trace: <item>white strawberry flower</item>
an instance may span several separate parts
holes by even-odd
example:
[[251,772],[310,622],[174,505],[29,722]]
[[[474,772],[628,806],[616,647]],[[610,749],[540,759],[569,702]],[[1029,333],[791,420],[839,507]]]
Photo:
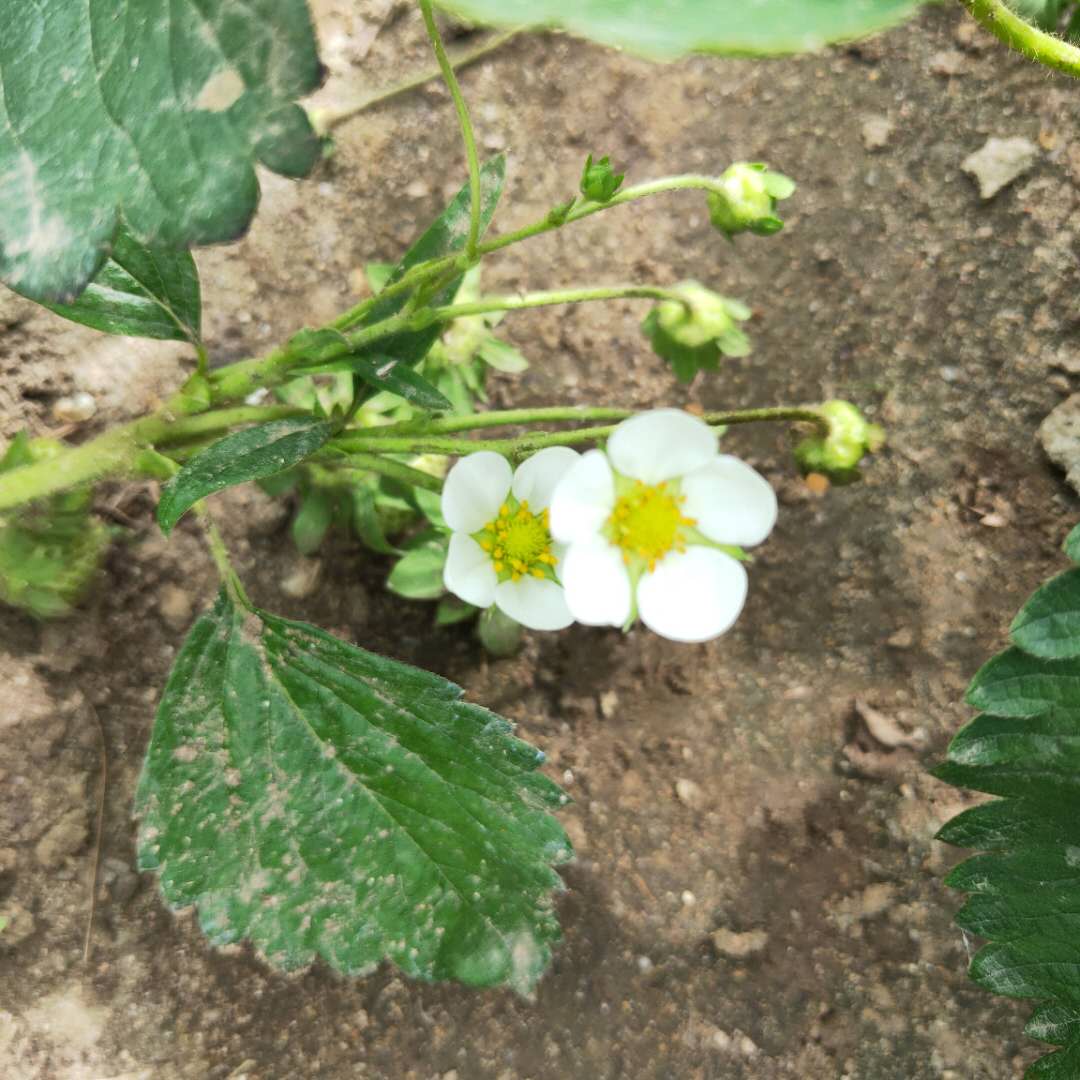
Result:
[[533,630],[561,630],[573,622],[556,572],[565,546],[554,544],[549,530],[549,508],[557,483],[580,458],[576,451],[566,447],[552,447],[536,453],[514,471],[504,457],[491,451],[479,451],[462,458],[449,472],[444,483],[441,505],[443,517],[452,531],[444,571],[444,584],[451,593],[482,609],[494,604],[513,620]]
[[749,547],[765,540],[776,521],[777,503],[773,489],[759,473],[733,456],[719,454],[717,433],[700,419],[678,409],[658,409],[621,422],[603,450],[588,451],[569,467],[554,493],[550,516],[552,537],[569,546],[559,568],[571,615],[584,624],[627,626],[638,616],[652,631],[678,642],[700,642],[722,634],[734,623],[744,605],[748,578],[743,564],[724,547]]

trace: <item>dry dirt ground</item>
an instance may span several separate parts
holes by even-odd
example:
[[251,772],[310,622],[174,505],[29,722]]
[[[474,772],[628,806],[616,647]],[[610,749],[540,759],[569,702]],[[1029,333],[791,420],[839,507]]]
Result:
[[[997,646],[1020,600],[1063,561],[1057,547],[1076,516],[1076,499],[1041,456],[1033,432],[1074,382],[1080,174],[1080,91],[996,47],[948,6],[859,47],[767,63],[696,58],[663,69],[555,35],[519,38],[464,76],[484,147],[511,155],[501,229],[530,221],[572,192],[586,151],[609,153],[635,180],[680,170],[717,170],[734,158],[766,159],[801,182],[781,236],[729,246],[710,229],[701,198],[670,196],[598,217],[492,261],[485,281],[501,289],[596,281],[700,279],[754,304],[754,355],[686,389],[677,386],[637,331],[643,308],[631,302],[522,314],[503,326],[534,362],[521,383],[499,382],[499,401],[730,406],[850,397],[888,427],[890,443],[859,485],[817,496],[795,475],[784,430],[735,431],[726,444],[764,469],[782,494],[780,523],[753,568],[749,607],[731,635],[701,647],[589,628],[531,638],[516,660],[489,662],[464,627],[433,631],[429,606],[394,602],[382,588],[386,564],[341,540],[307,564],[289,546],[283,508],[245,489],[217,501],[251,592],[261,605],[442,673],[517,722],[576,800],[564,816],[578,851],[560,907],[566,938],[535,999],[407,982],[388,969],[352,982],[321,968],[285,978],[244,951],[212,952],[189,916],[166,911],[152,877],[135,873],[130,801],[160,686],[190,622],[213,594],[213,571],[196,533],[183,526],[167,545],[151,523],[152,495],[143,488],[107,488],[128,518],[93,597],[75,618],[43,627],[8,610],[0,614],[0,886],[0,1074],[6,1078],[512,1080],[563,1078],[1007,1080],[1036,1054],[1021,1032],[1023,1010],[970,986],[964,972],[973,945],[950,922],[959,901],[940,882],[956,855],[931,836],[967,799],[925,775],[967,713],[959,703],[968,677]],[[217,361],[251,354],[347,306],[365,260],[394,258],[464,177],[447,95],[436,86],[366,115],[341,131],[335,156],[302,185],[266,176],[262,212],[242,244],[200,252],[209,339]],[[178,382],[183,349],[99,338],[6,295],[0,298],[0,435],[50,428],[52,402],[75,389],[95,394],[100,411],[74,438],[149,407]],[[345,101],[428,64],[417,14],[407,5],[321,0],[315,12],[331,77],[319,100]],[[959,164],[991,136],[1026,136],[1040,148],[1030,172],[986,202]],[[101,885],[89,965],[82,960],[100,757],[96,716],[109,749]],[[905,746],[885,748],[853,709],[856,698],[883,714]]]

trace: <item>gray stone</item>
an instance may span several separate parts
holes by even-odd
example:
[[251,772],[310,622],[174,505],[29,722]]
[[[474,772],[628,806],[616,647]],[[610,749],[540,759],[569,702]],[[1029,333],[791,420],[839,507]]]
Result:
[[974,177],[978,183],[981,199],[990,199],[1006,186],[1031,169],[1038,157],[1039,152],[1034,143],[1023,137],[1013,137],[1008,139],[990,138],[981,149],[967,156],[962,163],[962,169]]

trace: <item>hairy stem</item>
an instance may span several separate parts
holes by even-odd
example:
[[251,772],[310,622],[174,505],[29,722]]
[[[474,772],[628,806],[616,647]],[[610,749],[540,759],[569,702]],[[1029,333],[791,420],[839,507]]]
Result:
[[[494,451],[515,460],[526,457],[545,447],[596,442],[608,438],[618,425],[611,424],[556,432],[531,432],[520,437],[488,439],[466,439],[427,431],[414,434],[387,433],[390,429],[368,429],[346,433],[333,441],[332,446],[349,454],[360,452],[407,453],[431,453],[457,456],[483,450]],[[718,426],[773,421],[810,422],[827,429],[827,423],[816,406],[799,406],[711,412],[702,417],[709,425]],[[534,418],[527,415],[531,410],[513,410],[517,417],[504,423],[528,423]],[[633,414],[620,411],[620,419]],[[476,421],[476,417],[455,419]],[[476,428],[495,425],[474,424]]]
[[467,107],[451,63],[445,51],[435,20],[431,0],[419,0],[426,29],[442,74],[451,95],[458,118],[465,147],[468,165],[471,203],[469,232],[465,250],[467,258],[472,262],[476,258],[481,222],[481,183],[479,158],[474,134]]
[[1039,29],[1020,17],[1001,0],[960,0],[977,22],[1010,48],[1047,67],[1075,76],[1080,78],[1080,48],[1052,34]]
[[345,461],[350,468],[378,473],[399,481],[409,486],[422,488],[436,492],[441,491],[442,485],[441,479],[431,474],[412,467],[402,462],[376,454],[359,451],[349,453],[344,459],[338,454],[327,456],[324,464],[331,465]]
[[440,321],[450,321],[460,317],[496,311],[510,311],[553,305],[628,298],[664,300],[673,299],[682,302],[682,297],[672,289],[654,286],[628,284],[622,285],[540,291],[514,296],[486,296],[470,302],[428,309],[423,316]]

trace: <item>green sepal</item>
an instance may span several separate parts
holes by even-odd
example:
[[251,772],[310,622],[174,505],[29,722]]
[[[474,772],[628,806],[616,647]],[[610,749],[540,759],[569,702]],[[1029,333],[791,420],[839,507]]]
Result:
[[588,154],[580,181],[580,191],[586,200],[599,203],[606,203],[614,196],[622,184],[625,174],[621,173],[616,175],[610,164],[608,155],[594,161],[592,154]]

